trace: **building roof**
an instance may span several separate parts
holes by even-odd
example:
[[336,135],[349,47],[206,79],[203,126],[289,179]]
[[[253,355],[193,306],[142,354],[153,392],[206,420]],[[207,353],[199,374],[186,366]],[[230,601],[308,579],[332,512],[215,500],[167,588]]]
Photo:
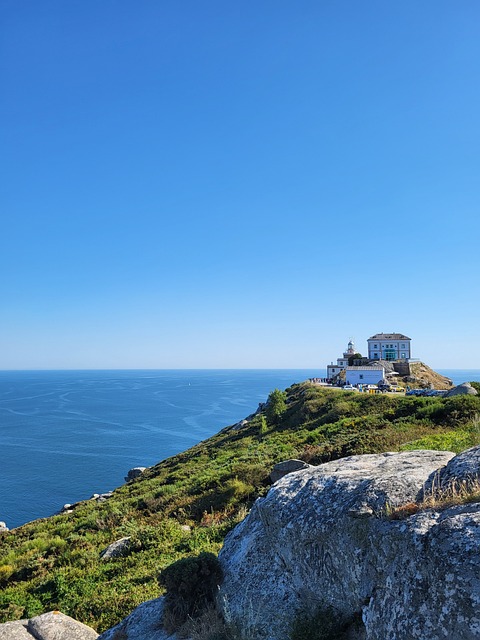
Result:
[[386,369],[384,367],[380,365],[375,365],[369,366],[365,365],[367,366],[348,366],[347,365],[346,370],[357,370],[355,371],[362,370],[366,371],[375,370],[382,370]]
[[392,334],[378,333],[380,334],[375,334],[375,335],[368,339],[368,341],[373,340],[379,340],[377,341],[384,340],[411,340],[411,338],[399,333],[390,333]]

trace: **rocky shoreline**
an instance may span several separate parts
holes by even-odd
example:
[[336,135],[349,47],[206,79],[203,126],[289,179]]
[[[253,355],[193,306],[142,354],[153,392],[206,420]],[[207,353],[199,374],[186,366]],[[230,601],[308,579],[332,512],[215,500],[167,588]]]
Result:
[[[48,517],[52,517],[56,515],[67,514],[71,513],[79,506],[87,501],[105,502],[107,500],[113,495],[113,490],[99,494],[95,493],[89,498],[72,503],[65,503],[62,508],[51,516],[45,516]],[[125,482],[129,482],[139,478],[149,467],[135,467],[130,469],[125,477]],[[10,530],[6,522],[0,521],[0,533],[3,532],[14,531],[17,527]]]

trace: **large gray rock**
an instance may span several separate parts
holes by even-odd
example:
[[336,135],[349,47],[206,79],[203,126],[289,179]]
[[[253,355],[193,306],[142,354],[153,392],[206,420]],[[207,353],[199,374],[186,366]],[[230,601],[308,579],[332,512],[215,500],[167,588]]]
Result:
[[110,560],[108,559],[123,557],[127,555],[130,549],[131,545],[131,537],[127,536],[120,539],[112,543],[100,553],[100,557],[104,560]]
[[32,640],[32,635],[28,633],[27,628],[28,620],[21,620],[19,621],[7,622],[0,625],[0,640]]
[[453,486],[457,488],[463,484],[467,484],[473,481],[478,481],[480,478],[480,446],[476,446],[465,451],[459,454],[449,461],[447,465],[439,471],[437,486],[441,489],[447,489]]
[[163,598],[157,598],[143,603],[138,607],[126,618],[117,625],[101,634],[98,640],[139,640],[175,640],[176,635],[170,635],[164,630],[162,625],[163,611]]
[[131,469],[130,469],[125,477],[125,481],[128,482],[137,478],[140,477],[147,468],[148,467],[136,467]]
[[28,632],[39,640],[96,640],[99,634],[91,628],[57,611],[53,611],[36,617],[29,620],[27,627]]
[[458,395],[478,395],[477,391],[469,382],[465,382],[456,386],[448,391],[445,397],[450,397]]
[[413,451],[403,453],[355,456],[287,475],[275,484],[264,499],[258,499],[248,517],[228,535],[219,557],[225,576],[218,596],[225,615],[251,636],[259,640],[287,640],[294,619],[306,612],[328,609],[344,620],[361,615],[361,629],[351,630],[351,638],[374,640],[473,640],[480,636],[480,504],[452,507],[442,511],[424,510],[402,520],[388,517],[393,507],[415,501],[421,496],[424,483],[455,456],[451,452]]
[[373,564],[370,572],[372,589],[369,590],[368,600],[363,608],[363,617],[368,639],[423,640],[477,640],[480,636],[480,560],[478,552],[480,540],[480,504],[454,507],[440,511],[424,511],[398,523],[382,521],[374,531],[379,536],[368,557]]
[[283,461],[274,465],[272,472],[270,474],[271,481],[274,483],[278,481],[281,478],[288,474],[299,470],[304,469],[312,468],[313,466],[303,461],[295,459],[288,459],[290,460]]
[[24,620],[0,624],[0,640],[96,640],[99,634],[91,628],[57,611],[53,611],[33,618],[29,620]]

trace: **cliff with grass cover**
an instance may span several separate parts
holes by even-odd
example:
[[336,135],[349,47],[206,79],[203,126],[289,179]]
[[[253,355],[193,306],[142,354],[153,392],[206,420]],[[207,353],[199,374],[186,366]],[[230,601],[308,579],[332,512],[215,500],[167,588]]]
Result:
[[[458,452],[480,443],[479,424],[480,400],[478,396],[460,396],[449,398],[371,396],[321,388],[304,383],[288,388],[280,411],[260,413],[226,429],[182,454],[165,460],[115,491],[105,502],[86,501],[75,506],[72,512],[33,522],[12,531],[0,533],[0,613],[2,621],[28,619],[56,609],[95,629],[100,633],[114,626],[144,601],[158,598],[166,589],[157,577],[174,562],[203,553],[218,553],[227,534],[244,519],[257,498],[265,498],[271,485],[270,472],[275,464],[292,457],[313,465],[328,463],[352,455],[423,449],[437,449]],[[121,554],[113,556],[101,553],[119,539],[124,541]],[[151,623],[160,626],[160,619]]]

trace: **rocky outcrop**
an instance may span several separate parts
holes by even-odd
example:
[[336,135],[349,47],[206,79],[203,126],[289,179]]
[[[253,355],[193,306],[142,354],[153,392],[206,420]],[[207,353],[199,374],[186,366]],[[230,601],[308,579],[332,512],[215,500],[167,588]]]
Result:
[[[78,507],[84,504],[86,501],[80,501],[71,504],[67,502],[60,510],[57,514],[67,514],[71,513]],[[104,502],[110,498],[113,494],[113,491],[103,493],[99,494],[95,493],[89,498],[89,501]]]
[[0,640],[32,640],[32,636],[27,630],[28,620],[21,620],[17,621],[7,622],[0,625]]
[[469,382],[465,382],[449,390],[445,397],[450,397],[458,395],[478,395],[477,391]]
[[100,557],[104,560],[108,560],[114,558],[118,558],[126,556],[130,550],[131,544],[131,537],[127,536],[120,539],[112,543],[100,553]]
[[148,467],[136,467],[131,469],[130,469],[125,477],[125,481],[128,482],[132,480],[134,480],[141,476],[143,473],[147,468]]
[[139,640],[175,640],[176,636],[168,634],[163,628],[162,624],[163,610],[163,598],[158,598],[143,603],[138,607],[126,618],[114,627],[106,631],[99,636],[98,640]]
[[303,469],[313,468],[313,466],[303,461],[295,459],[291,459],[275,464],[271,473],[270,474],[270,478],[273,483],[277,482],[281,478],[290,473]]
[[[439,471],[437,477],[434,477],[434,481],[437,480],[437,486],[441,489],[448,489],[451,487],[457,487],[480,480],[480,447],[474,447],[459,454],[450,460],[446,466]],[[435,481],[433,487],[435,491]]]
[[96,640],[99,634],[91,628],[57,611],[53,611],[28,620],[24,620],[0,624],[0,640]]
[[0,533],[3,532],[8,532],[9,530],[5,522],[1,521],[0,522]]
[[479,462],[479,447],[454,458],[450,452],[419,451],[351,457],[292,473],[279,480],[264,498],[257,500],[249,516],[228,535],[219,557],[225,576],[218,596],[225,615],[252,637],[262,640],[287,640],[294,619],[318,613],[321,622],[323,611],[343,624],[355,618],[362,621],[351,627],[349,638],[373,640],[472,640],[480,635],[480,504],[465,504],[443,509],[421,510],[401,520],[390,517],[394,507],[417,501],[422,495],[422,486],[434,476],[451,475],[454,468],[470,469]]
[[403,378],[407,382],[414,382],[418,387],[422,388],[447,389],[451,389],[453,382],[448,378],[438,373],[422,362],[409,362],[408,364],[410,371],[408,378]]

